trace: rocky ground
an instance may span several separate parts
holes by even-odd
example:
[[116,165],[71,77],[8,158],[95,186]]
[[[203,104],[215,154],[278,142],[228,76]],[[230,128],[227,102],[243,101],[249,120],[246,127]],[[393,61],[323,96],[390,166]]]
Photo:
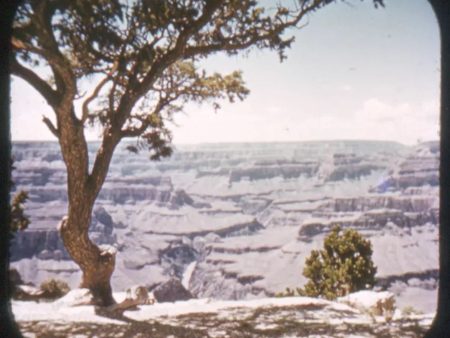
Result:
[[116,338],[173,337],[297,337],[400,337],[404,338],[413,337],[422,337],[431,323],[431,316],[412,315],[395,318],[388,323],[383,317],[375,317],[360,312],[352,308],[327,302],[305,302],[307,303],[250,307],[242,305],[214,311],[202,312],[202,306],[193,312],[170,315],[170,314],[161,315],[147,320],[139,320],[139,315],[133,316],[131,311],[125,312],[125,317],[96,322],[75,321],[67,322],[45,320],[19,321],[20,328],[25,337],[49,338],[54,337],[75,337],[80,338],[95,337]]
[[[136,309],[114,315],[104,310],[96,309],[91,305],[71,305],[65,301],[47,302],[42,303],[17,301],[13,301],[13,310],[24,337],[76,337],[80,338],[95,337],[154,337],[317,337],[422,337],[431,324],[433,314],[423,315],[396,311],[375,312],[373,307],[361,307],[363,303],[370,303],[370,298],[377,297],[381,294],[370,292],[368,296],[362,293],[364,298],[357,303],[348,301],[348,297],[335,302],[305,297],[270,298],[245,301],[220,301],[208,299],[196,299],[172,303],[158,303],[151,305],[140,305]],[[380,303],[374,298],[373,304]]]
[[[95,337],[102,338],[121,337],[126,338],[130,337],[143,338],[184,337],[188,338],[205,337],[328,337],[375,337],[422,338],[428,328],[420,325],[415,320],[389,324],[345,324],[337,325],[309,322],[295,322],[291,320],[282,321],[275,327],[261,328],[253,321],[243,320],[238,322],[222,320],[218,321],[206,315],[191,315],[180,318],[180,325],[166,325],[156,321],[146,322],[137,322],[129,321],[122,325],[110,324],[106,325],[89,323],[79,323],[68,325],[54,323],[28,322],[20,323],[20,327],[25,337],[50,338],[60,338],[73,337],[82,338]],[[200,324],[195,328],[190,328],[183,326],[183,321]]]

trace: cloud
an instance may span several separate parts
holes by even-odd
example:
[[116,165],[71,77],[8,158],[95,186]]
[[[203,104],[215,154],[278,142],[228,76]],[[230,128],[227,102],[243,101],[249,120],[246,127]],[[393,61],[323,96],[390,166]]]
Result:
[[411,106],[407,103],[403,103],[399,105],[393,106],[381,101],[381,100],[374,98],[370,98],[364,102],[361,109],[356,112],[355,117],[358,120],[364,120],[369,121],[373,123],[388,122],[395,122],[401,116],[407,115],[411,110]]
[[437,101],[432,100],[421,102],[414,104],[410,102],[393,103],[389,103],[376,98],[370,98],[363,102],[362,107],[355,112],[352,124],[360,128],[360,132],[376,139],[391,139],[410,144],[414,143],[419,139],[435,139],[438,137],[439,121],[439,111]]
[[224,109],[215,114],[208,109],[200,109],[190,110],[188,115],[178,118],[179,127],[174,130],[175,142],[180,143],[213,142],[230,142],[280,141],[322,140],[339,139],[355,139],[392,140],[407,144],[413,144],[420,140],[438,139],[439,121],[439,113],[437,101],[431,100],[426,101],[393,103],[373,97],[363,101],[352,109],[341,111],[337,109],[332,109],[327,112],[316,113],[313,107],[292,109],[274,105],[268,106],[262,110],[251,104],[224,105]]
[[354,89],[353,88],[352,86],[348,84],[343,84],[345,85],[341,85],[339,88],[339,90],[343,91],[344,92],[350,92]]

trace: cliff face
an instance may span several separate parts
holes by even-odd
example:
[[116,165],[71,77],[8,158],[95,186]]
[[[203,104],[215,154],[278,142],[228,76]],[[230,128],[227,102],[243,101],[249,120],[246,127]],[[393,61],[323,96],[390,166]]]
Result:
[[[90,235],[97,243],[115,245],[119,251],[112,285],[117,289],[124,289],[134,284],[155,285],[175,277],[181,278],[194,295],[231,299],[271,295],[286,288],[303,285],[302,267],[311,250],[321,246],[324,237],[334,224],[355,228],[370,239],[374,246],[374,259],[385,288],[394,288],[398,294],[410,298],[411,293],[428,290],[435,277],[425,272],[437,270],[438,173],[439,155],[435,142],[409,147],[387,142],[335,142],[274,143],[276,144],[208,145],[179,147],[171,158],[160,162],[150,162],[145,154],[133,155],[120,146],[113,160],[107,180],[98,198],[93,216]],[[19,143],[14,145],[15,165],[14,179],[18,188],[27,190],[31,198],[25,207],[32,220],[31,228],[16,236],[11,251],[13,265],[24,273],[31,268],[35,273],[27,273],[28,281],[39,283],[50,271],[76,285],[79,274],[69,260],[55,227],[67,212],[65,168],[55,143]],[[90,144],[90,153],[94,155],[97,144]],[[400,276],[427,276],[417,281],[416,277],[404,278]]]

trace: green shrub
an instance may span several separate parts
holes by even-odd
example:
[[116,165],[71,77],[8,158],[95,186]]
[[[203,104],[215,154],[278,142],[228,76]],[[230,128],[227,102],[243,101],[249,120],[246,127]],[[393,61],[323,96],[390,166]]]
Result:
[[278,298],[284,297],[288,297],[299,296],[302,294],[302,290],[299,288],[292,289],[288,287],[284,290],[286,291],[276,293],[275,296],[276,297],[280,297]]
[[356,231],[352,229],[348,229],[342,232],[340,227],[336,226],[332,230],[330,234],[325,238],[322,250],[313,250],[310,256],[306,259],[303,274],[308,280],[303,289],[300,290],[300,295],[311,297],[323,297],[330,300],[354,292],[365,289],[372,288],[375,283],[376,268],[373,263],[372,258],[372,246],[370,241],[365,239]]
[[46,298],[56,299],[61,297],[68,293],[70,290],[70,288],[67,283],[61,280],[55,279],[52,278],[45,281],[40,285],[40,289],[44,292],[43,296]]
[[28,217],[25,213],[24,209],[24,205],[28,198],[28,193],[24,191],[20,191],[15,194],[11,202],[10,209],[10,234],[14,234],[18,232],[18,231],[22,231],[26,229],[30,223],[30,219]]
[[408,316],[421,314],[424,312],[415,309],[413,306],[407,305],[409,306],[405,306],[402,310],[402,314],[405,316]]

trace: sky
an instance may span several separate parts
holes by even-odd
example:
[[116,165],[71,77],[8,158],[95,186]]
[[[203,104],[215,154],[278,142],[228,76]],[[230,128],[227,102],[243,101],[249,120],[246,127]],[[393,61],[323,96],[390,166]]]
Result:
[[[275,52],[254,50],[246,57],[213,56],[204,64],[205,70],[226,73],[242,69],[245,82],[251,93],[243,102],[222,103],[222,108],[216,112],[210,105],[188,104],[184,113],[175,117],[175,125],[171,126],[175,144],[185,144],[231,142],[257,142],[358,139],[379,140],[389,140],[410,144],[439,138],[439,93],[440,61],[439,34],[437,22],[427,0],[385,0],[386,8],[375,9],[371,1],[347,0],[326,6],[308,17],[303,28],[290,31],[290,35],[295,35],[295,43],[287,52],[288,59],[280,63],[278,56]],[[52,116],[52,111],[33,89],[22,80],[16,78],[12,80],[11,106],[12,140],[56,140],[41,121],[43,115]],[[99,130],[86,130],[88,140],[98,139]]]

